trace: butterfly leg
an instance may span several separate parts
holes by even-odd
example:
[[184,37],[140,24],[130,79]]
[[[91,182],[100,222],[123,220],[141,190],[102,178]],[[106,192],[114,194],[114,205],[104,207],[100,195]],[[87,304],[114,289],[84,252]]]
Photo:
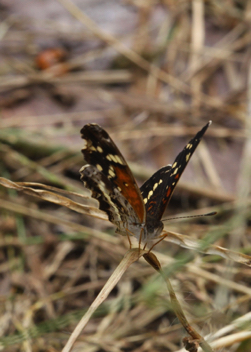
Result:
[[126,228],[127,237],[129,242],[130,250],[132,248],[132,244],[130,239],[129,230]]
[[168,236],[168,233],[165,233],[160,236],[156,238],[160,238],[158,241],[151,246],[148,252],[150,252],[154,247]]

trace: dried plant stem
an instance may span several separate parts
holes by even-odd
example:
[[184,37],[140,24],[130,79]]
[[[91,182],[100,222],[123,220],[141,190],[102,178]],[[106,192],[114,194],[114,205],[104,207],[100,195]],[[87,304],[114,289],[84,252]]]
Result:
[[[192,92],[188,84],[184,84],[182,81],[171,75],[165,71],[160,69],[156,65],[151,64],[137,53],[129,48],[120,41],[113,36],[103,31],[97,26],[95,22],[90,19],[85,13],[70,0],[57,0],[63,7],[67,9],[69,13],[76,18],[80,22],[86,26],[91,32],[110,46],[114,49],[119,53],[124,56],[149,73],[161,81],[171,85],[171,86],[179,91],[189,95],[193,93]],[[222,105],[221,101],[217,98],[201,93],[196,97],[200,103],[201,101],[208,106],[220,109]]]
[[118,266],[106,283],[103,288],[98,295],[91,305],[86,313],[82,318],[71,335],[65,346],[61,352],[68,352],[72,350],[73,345],[80,334],[90,319],[93,314],[100,305],[107,297],[111,291],[115,286],[128,268],[132,263],[139,259],[139,257],[147,251],[139,250],[139,248],[133,248],[135,249],[128,250],[125,255],[123,259]]
[[[183,235],[169,230],[166,234],[165,241],[177,244],[182,247],[187,249],[194,250],[206,254],[211,254],[218,255],[229,260],[246,265],[250,267],[251,265],[251,256],[219,246],[215,245],[206,244],[205,241],[196,240],[189,236]],[[225,232],[226,230],[226,224],[225,226]]]
[[[41,199],[63,206],[80,213],[92,216],[99,219],[107,220],[107,215],[99,209],[73,201],[69,198],[63,196],[56,193],[62,193],[68,196],[77,196],[81,198],[87,198],[76,193],[62,190],[57,188],[33,182],[20,182],[16,183],[0,176],[0,185],[17,191],[21,191],[29,195],[41,198]],[[232,261],[246,265],[250,267],[251,265],[251,256],[227,249],[220,246],[207,244],[205,248],[205,242],[194,239],[190,236],[186,236],[172,231],[168,231],[165,240],[169,242],[177,244],[182,247],[198,251],[205,254],[215,254]],[[118,239],[88,228],[78,224],[67,221],[68,220],[58,219],[54,216],[49,214],[43,214],[42,212],[35,209],[31,209],[19,204],[9,202],[5,200],[1,200],[1,208],[8,209],[24,215],[27,215],[53,223],[59,223],[68,226],[77,231],[87,232],[85,233],[91,232],[94,237],[101,238],[109,242],[117,243]],[[224,233],[226,230],[226,223],[224,226]],[[249,206],[250,200],[245,206]]]
[[146,60],[139,55],[137,53],[126,46],[120,41],[111,35],[99,29],[95,22],[93,21],[70,0],[57,0],[63,6],[77,19],[89,29],[92,33],[112,47],[118,52],[122,55],[126,57],[140,67],[149,72],[156,77],[168,83],[174,87],[182,92],[189,94],[191,89],[181,81],[173,76],[172,76],[161,70],[156,66],[152,65]]
[[201,348],[206,352],[213,352],[212,348],[210,346],[198,332],[191,326],[187,320],[178,300],[175,293],[173,289],[170,281],[162,270],[159,262],[155,255],[151,252],[149,252],[143,255],[146,261],[158,272],[159,272],[162,277],[166,283],[170,296],[171,303],[174,311],[180,322],[189,335],[191,336],[194,341],[197,341]]
[[[27,182],[16,183],[0,176],[0,185],[11,189],[15,189],[17,191],[21,191],[29,195],[41,198],[42,199],[68,208],[83,214],[92,215],[97,218],[104,220],[107,220],[108,217],[101,211],[99,209],[76,202],[68,198],[55,193],[56,188],[51,187],[37,183],[25,183]],[[35,187],[45,188],[53,190],[53,192],[42,189],[36,189]],[[68,192],[63,193],[70,195],[75,193]],[[32,185],[32,187],[27,187],[27,185]],[[57,192],[60,192],[59,188]]]

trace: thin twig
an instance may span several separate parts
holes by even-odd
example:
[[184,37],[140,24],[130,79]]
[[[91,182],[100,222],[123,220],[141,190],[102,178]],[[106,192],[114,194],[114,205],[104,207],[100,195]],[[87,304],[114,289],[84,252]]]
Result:
[[155,255],[151,252],[149,252],[143,255],[145,260],[161,275],[163,279],[166,283],[170,296],[171,301],[173,309],[180,322],[189,335],[191,336],[193,340],[197,341],[198,343],[205,352],[213,352],[212,348],[210,346],[198,332],[191,326],[187,320],[179,302],[175,293],[173,289],[170,281],[163,271],[159,262]]

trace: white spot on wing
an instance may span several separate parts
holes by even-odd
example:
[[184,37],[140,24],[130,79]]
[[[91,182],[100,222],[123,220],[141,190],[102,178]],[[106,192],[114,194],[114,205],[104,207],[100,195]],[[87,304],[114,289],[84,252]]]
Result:
[[190,149],[194,146],[193,145],[189,143],[188,145],[187,143],[186,149]]
[[108,171],[109,175],[109,178],[114,178],[116,175],[112,166],[110,166]]
[[191,154],[192,153],[190,153],[186,155],[186,162],[188,162],[190,158]]
[[120,156],[116,155],[115,154],[115,158],[116,162],[122,165],[124,164],[123,161]]
[[148,195],[148,199],[150,199],[153,194],[153,191],[151,190]]
[[172,176],[176,174],[177,173],[179,168],[177,167],[171,175]]
[[156,183],[155,183],[153,187],[153,190],[155,190],[158,186],[160,184]]

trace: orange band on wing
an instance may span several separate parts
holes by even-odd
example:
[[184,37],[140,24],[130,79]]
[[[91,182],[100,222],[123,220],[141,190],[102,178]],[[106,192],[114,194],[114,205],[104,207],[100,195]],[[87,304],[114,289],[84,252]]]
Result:
[[126,173],[122,168],[118,167],[115,165],[113,165],[114,171],[115,171],[116,177],[113,181],[121,190],[121,192],[124,196],[129,202],[135,211],[138,216],[141,223],[145,222],[145,209],[141,194],[138,193],[132,178],[130,174]]

